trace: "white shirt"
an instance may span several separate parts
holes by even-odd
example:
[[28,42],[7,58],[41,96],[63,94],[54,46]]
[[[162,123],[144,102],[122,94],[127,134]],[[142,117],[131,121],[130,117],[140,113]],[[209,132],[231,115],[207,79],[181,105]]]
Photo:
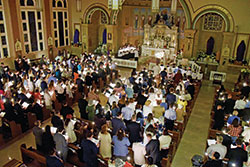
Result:
[[134,161],[136,165],[141,165],[145,164],[145,160],[144,155],[145,157],[146,151],[144,145],[141,143],[133,143],[132,148],[132,149],[134,153]]
[[115,101],[117,105],[119,100],[115,95],[111,95],[109,98],[109,104],[112,105],[114,101]]
[[152,108],[149,106],[144,105],[143,108],[143,113],[144,117],[147,117],[149,113],[152,113]]
[[245,109],[246,103],[246,101],[242,100],[237,100],[235,103],[234,109],[239,109],[240,110]]
[[60,84],[56,86],[56,90],[58,93],[59,94],[63,94],[64,93],[64,89],[63,88]]
[[243,131],[242,136],[244,137],[244,141],[247,142],[249,142],[250,138],[250,127],[247,128]]
[[171,136],[167,135],[163,135],[159,137],[160,145],[160,149],[168,149],[170,145],[172,139]]
[[206,152],[207,152],[209,157],[212,158],[212,156],[214,152],[218,152],[220,155],[220,159],[224,159],[225,156],[227,152],[227,150],[226,146],[225,146],[221,144],[214,144],[209,147],[208,148]]
[[52,104],[52,102],[51,97],[49,93],[44,93],[45,106],[51,106]]

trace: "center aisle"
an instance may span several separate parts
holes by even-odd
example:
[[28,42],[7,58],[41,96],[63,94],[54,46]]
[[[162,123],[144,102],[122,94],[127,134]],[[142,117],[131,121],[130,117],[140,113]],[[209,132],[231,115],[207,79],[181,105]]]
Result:
[[171,166],[174,167],[190,167],[192,166],[191,159],[195,154],[199,154],[204,155],[206,145],[206,141],[208,133],[208,130],[210,118],[210,113],[213,101],[214,93],[214,88],[210,83],[209,81],[203,81],[202,84],[199,94],[197,98],[191,115],[189,119],[185,130],[182,138],[175,155]]

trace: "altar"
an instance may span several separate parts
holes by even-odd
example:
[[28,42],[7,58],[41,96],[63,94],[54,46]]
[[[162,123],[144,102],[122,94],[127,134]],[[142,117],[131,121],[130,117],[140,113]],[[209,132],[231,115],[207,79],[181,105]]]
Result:
[[167,26],[165,24],[159,23],[153,27],[147,24],[144,27],[144,39],[143,44],[141,48],[142,49],[141,56],[155,56],[158,58],[174,59],[176,57],[177,47],[177,27],[173,26],[171,29]]

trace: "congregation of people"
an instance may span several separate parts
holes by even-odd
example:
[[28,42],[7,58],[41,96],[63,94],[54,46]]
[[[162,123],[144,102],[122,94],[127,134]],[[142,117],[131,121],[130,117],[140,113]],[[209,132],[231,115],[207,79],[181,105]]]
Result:
[[231,167],[245,167],[250,166],[249,155],[250,150],[249,143],[250,136],[249,119],[249,115],[250,103],[248,99],[249,98],[250,86],[245,82],[241,88],[233,92],[225,89],[223,85],[216,89],[213,110],[211,114],[211,118],[210,133],[215,131],[216,135],[216,142],[208,147],[206,151],[206,155],[208,158],[208,162],[203,166],[210,167],[220,167],[224,165]]
[[[10,121],[14,121],[21,125],[23,133],[28,130],[27,119],[27,113],[31,112],[35,114],[37,118],[33,132],[36,142],[37,150],[41,152],[46,156],[47,166],[60,167],[65,163],[73,151],[69,144],[72,144],[78,148],[76,151],[80,161],[85,163],[89,167],[94,167],[98,166],[98,156],[110,160],[111,164],[120,160],[125,162],[130,160],[129,151],[133,151],[133,165],[138,166],[161,166],[161,160],[167,157],[171,143],[172,138],[168,133],[173,130],[175,122],[183,122],[188,102],[192,100],[194,96],[195,90],[194,84],[196,80],[190,68],[182,68],[171,64],[164,67],[163,65],[157,65],[151,70],[144,68],[140,71],[132,70],[130,78],[123,78],[120,76],[112,83],[110,83],[108,77],[115,75],[117,76],[118,71],[116,65],[109,56],[99,56],[85,53],[80,57],[64,55],[57,57],[55,61],[48,60],[43,56],[39,63],[33,63],[27,58],[19,58],[15,60],[15,66],[16,70],[12,71],[7,67],[2,64],[0,69],[1,75],[0,85],[1,101],[1,113],[4,113],[1,130],[1,133],[8,134],[8,126],[5,120]],[[51,123],[53,125],[42,128],[43,116],[43,107],[52,112]],[[76,93],[79,97],[77,100],[77,106],[69,105],[68,99],[74,99]],[[75,118],[75,108],[79,109],[81,118]],[[99,85],[102,81],[105,86],[101,88],[93,85]],[[58,103],[61,107],[58,111],[57,107]]]

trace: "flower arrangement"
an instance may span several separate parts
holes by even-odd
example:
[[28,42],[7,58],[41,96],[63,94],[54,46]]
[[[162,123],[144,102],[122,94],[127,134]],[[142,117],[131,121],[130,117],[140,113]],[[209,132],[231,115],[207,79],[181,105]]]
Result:
[[241,69],[241,73],[246,74],[250,74],[250,69],[246,68],[242,68],[244,69]]
[[211,55],[206,54],[204,51],[200,50],[201,51],[198,51],[197,55],[197,59],[195,60],[200,61],[209,61],[214,62],[216,58],[216,55],[212,53]]

